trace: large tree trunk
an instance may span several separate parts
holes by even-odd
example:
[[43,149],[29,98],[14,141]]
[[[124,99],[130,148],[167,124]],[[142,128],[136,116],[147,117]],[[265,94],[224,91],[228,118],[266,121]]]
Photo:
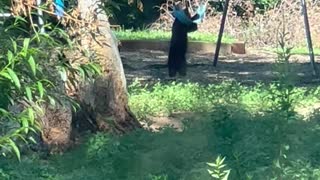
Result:
[[[83,109],[72,117],[71,106],[52,106],[48,105],[44,107],[45,112],[41,119],[42,131],[41,138],[43,143],[48,147],[50,151],[55,150],[63,150],[69,146],[70,142],[72,127],[72,123],[76,124],[75,121],[85,121],[94,124],[95,129],[100,130],[114,131],[119,133],[123,133],[138,128],[142,127],[131,112],[128,106],[128,96],[126,88],[126,81],[123,68],[116,41],[110,29],[108,18],[99,7],[100,0],[78,0],[78,9],[74,11],[73,16],[79,16],[79,21],[74,19],[66,22],[70,25],[69,33],[78,41],[82,51],[75,51],[70,53],[66,53],[70,63],[84,64],[89,62],[89,59],[93,59],[99,62],[102,66],[102,75],[96,79],[93,83],[89,82],[82,82],[76,91],[76,96],[80,102]],[[25,12],[25,7],[21,1],[17,1],[18,11],[14,13]],[[66,91],[64,82],[60,81],[57,85],[60,89],[63,95]],[[89,53],[91,57],[83,56],[84,52]],[[80,54],[80,59],[85,61],[80,62],[77,60]],[[52,59],[57,59],[56,55],[52,55]],[[55,68],[47,68],[48,72]],[[70,57],[71,53],[75,56]]]
[[[128,96],[126,88],[126,81],[120,55],[118,49],[117,42],[112,33],[109,23],[108,18],[99,7],[101,1],[97,0],[78,0],[78,12],[81,20],[85,21],[87,23],[82,23],[76,28],[82,30],[77,33],[80,46],[84,49],[89,50],[92,57],[102,65],[103,74],[96,79],[94,83],[83,83],[78,95],[82,107],[85,111],[87,117],[88,114],[95,123],[98,130],[110,130],[122,133],[141,127],[140,123],[139,123],[131,112],[128,106]],[[77,119],[83,122],[83,111],[81,115],[78,114]]]

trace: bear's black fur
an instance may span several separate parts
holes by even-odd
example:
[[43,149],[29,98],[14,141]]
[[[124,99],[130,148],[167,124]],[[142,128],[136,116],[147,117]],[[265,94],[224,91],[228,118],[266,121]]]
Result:
[[[190,24],[192,25],[186,25],[182,23],[176,18],[175,19],[172,28],[172,33],[169,52],[168,61],[169,76],[171,77],[175,77],[177,73],[177,72],[182,76],[186,76],[186,71],[187,67],[186,56],[188,40],[187,34],[190,32],[196,31],[197,29],[197,24],[195,23]],[[191,18],[188,12],[186,12],[187,16],[192,20],[198,18],[198,15],[195,15],[195,16]]]

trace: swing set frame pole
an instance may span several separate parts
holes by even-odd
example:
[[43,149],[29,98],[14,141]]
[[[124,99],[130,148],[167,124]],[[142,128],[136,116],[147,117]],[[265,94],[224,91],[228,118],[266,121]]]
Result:
[[12,16],[12,14],[10,13],[0,13],[0,17],[3,18],[8,18]]
[[320,75],[319,74],[315,61],[314,53],[313,48],[311,35],[309,23],[308,17],[307,8],[305,0],[301,0],[302,11],[304,18],[305,31],[307,42],[309,52],[310,60],[311,65],[313,70],[313,74],[316,76]]
[[[42,18],[43,16],[43,12],[40,8],[42,1],[43,0],[38,0],[36,1],[38,9],[37,11],[38,19],[38,26],[40,27],[40,31],[41,33],[45,33],[44,24],[44,22]],[[14,16],[10,13],[0,13],[0,18],[9,18]]]
[[40,5],[41,7],[42,0],[37,0],[36,3],[37,1],[38,11],[37,9],[38,21],[38,25],[40,29],[41,34],[42,33],[45,33],[44,24],[44,22],[42,18],[43,16],[43,10],[42,12]]
[[215,50],[213,66],[216,67],[218,61],[219,55],[221,44],[222,39],[224,30],[225,23],[227,15],[228,8],[229,4],[229,0],[225,0],[223,14],[221,21],[221,23],[218,37],[216,46],[216,50]]

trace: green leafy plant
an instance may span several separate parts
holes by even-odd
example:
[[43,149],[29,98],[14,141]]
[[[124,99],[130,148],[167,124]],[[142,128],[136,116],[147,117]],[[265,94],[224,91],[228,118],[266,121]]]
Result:
[[279,117],[277,122],[275,122],[274,128],[274,132],[277,138],[278,142],[277,148],[278,154],[273,163],[275,177],[280,178],[282,175],[281,171],[283,170],[287,158],[287,154],[290,149],[290,145],[288,143],[287,126],[290,121],[295,119],[294,101],[295,101],[294,95],[296,92],[294,89],[294,68],[290,63],[290,59],[292,47],[288,48],[286,43],[288,34],[285,30],[285,24],[283,24],[282,30],[279,34],[279,45],[281,50],[278,53],[278,58],[275,64],[277,76],[277,82],[271,90],[270,92],[272,101],[274,102],[272,110],[276,112]]
[[[285,122],[284,118],[275,111],[270,111],[271,106],[262,106],[273,102],[267,98],[270,94],[269,85],[260,84],[252,87],[248,87],[229,82],[219,83],[209,86],[203,86],[190,83],[190,85],[177,83],[161,84],[157,93],[154,92],[153,86],[145,86],[135,81],[134,87],[130,86],[130,101],[137,101],[129,106],[143,115],[150,115],[150,111],[139,110],[145,103],[150,106],[158,102],[149,100],[155,98],[161,102],[153,106],[162,105],[159,109],[166,108],[164,101],[169,101],[166,95],[168,89],[174,89],[177,93],[184,92],[194,92],[190,98],[200,97],[200,102],[211,106],[199,106],[187,112],[166,118],[176,120],[182,119],[183,131],[178,133],[175,129],[167,127],[162,128],[158,133],[144,130],[134,131],[122,136],[114,136],[102,133],[90,134],[88,139],[82,139],[83,143],[63,154],[54,156],[44,160],[36,154],[23,157],[20,163],[7,159],[0,159],[0,166],[3,170],[3,174],[11,179],[43,179],[47,178],[66,179],[98,179],[102,177],[107,177],[111,179],[128,179],[132,180],[151,179],[175,179],[194,180],[213,179],[206,169],[213,171],[215,167],[208,166],[205,162],[210,162],[212,157],[221,154],[219,163],[224,157],[228,158],[219,164],[228,165],[220,170],[220,174],[226,170],[231,170],[227,179],[264,179],[268,180],[275,179],[319,179],[319,172],[320,142],[316,140],[320,138],[319,112],[315,111],[306,122],[303,117],[298,116],[295,121],[290,121],[282,131],[286,138],[280,138],[276,130],[280,122]],[[299,103],[307,104],[311,107],[314,103],[319,102],[319,87],[293,87],[298,92],[293,96]],[[275,168],[279,154],[279,143],[284,151],[280,164],[280,168]],[[173,111],[181,111],[180,101],[186,101],[182,98],[177,98]],[[232,100],[221,101],[224,97]],[[261,103],[263,99],[268,103]],[[157,111],[154,111],[155,115],[159,115]],[[241,89],[240,93],[234,91]],[[189,87],[194,87],[195,91]]]
[[97,133],[96,135],[89,139],[89,141],[87,143],[88,146],[87,151],[89,157],[93,157],[97,155],[98,154],[100,154],[103,149],[104,151],[104,147],[109,145],[110,141],[111,138],[106,134],[101,133]]
[[[26,38],[19,33],[15,34],[11,32],[18,30],[20,26],[26,22],[23,18],[17,17],[14,24],[10,25],[7,29],[0,29],[3,36],[0,39],[1,44],[6,44],[0,48],[0,123],[1,127],[0,132],[0,153],[7,156],[8,152],[14,153],[19,160],[21,159],[20,147],[25,143],[36,143],[32,136],[41,131],[41,118],[44,113],[43,106],[46,105],[56,106],[57,104],[66,105],[71,104],[75,109],[79,107],[76,102],[69,97],[67,95],[63,88],[65,84],[76,85],[76,81],[78,81],[82,78],[91,79],[101,72],[100,67],[93,62],[76,66],[70,64],[62,58],[62,51],[66,48],[72,48],[72,43],[67,34],[60,29],[46,25],[51,30],[46,34],[35,33],[31,34],[30,38]],[[22,32],[27,29],[20,28]]]
[[226,169],[226,164],[224,164],[225,157],[218,156],[215,161],[216,162],[211,163],[207,163],[211,168],[212,169],[208,169],[209,174],[214,178],[212,179],[221,180],[228,180],[229,175],[231,170],[230,169]]
[[294,94],[296,93],[294,89],[295,78],[294,67],[289,61],[292,54],[291,51],[294,47],[287,47],[286,43],[288,38],[289,33],[285,32],[285,26],[283,23],[283,27],[281,32],[279,32],[279,43],[280,49],[278,52],[278,57],[275,64],[275,72],[277,80],[273,88],[270,88],[271,92],[270,92],[273,103],[273,110],[278,111],[283,113],[285,121],[289,121],[294,115],[294,106],[293,108],[294,100]]
[[[3,63],[0,65],[1,69],[0,71],[1,99],[2,103],[0,108],[1,118],[1,122],[9,128],[1,132],[0,146],[4,149],[14,152],[20,160],[20,152],[16,142],[19,139],[27,142],[26,136],[31,132],[35,133],[40,128],[37,119],[39,114],[41,116],[41,106],[47,97],[48,98],[46,90],[55,86],[47,79],[43,79],[43,74],[38,67],[38,63],[35,61],[36,51],[35,49],[30,47],[30,39],[29,38],[23,40],[22,46],[18,46],[16,42],[12,40],[12,50],[8,50],[6,56],[1,56],[0,58]],[[30,135],[29,140],[35,142]],[[6,151],[2,151],[3,155],[5,155]]]
[[[293,55],[308,55],[309,53],[309,52],[308,48],[304,47],[295,47],[291,49],[290,52]],[[281,48],[264,48],[265,50],[276,53],[280,53],[282,51]],[[320,55],[320,49],[318,48],[314,48],[314,54],[316,55]]]
[[149,175],[148,178],[150,180],[168,180],[168,176],[166,175]]

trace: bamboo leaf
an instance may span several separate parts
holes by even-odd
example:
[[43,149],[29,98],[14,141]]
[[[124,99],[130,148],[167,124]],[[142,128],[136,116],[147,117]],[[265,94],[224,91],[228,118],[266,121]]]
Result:
[[32,99],[32,93],[30,87],[26,87],[25,89],[26,91],[26,95],[29,101],[32,101],[33,97]]
[[50,105],[55,106],[56,106],[56,102],[55,99],[50,96],[48,96],[48,97],[50,104]]
[[44,92],[43,84],[39,81],[38,80],[37,85],[40,96],[40,98],[43,98]]
[[222,179],[223,180],[228,180],[229,174],[230,174],[230,170],[225,171],[226,174],[225,175]]
[[23,141],[25,142],[23,143],[27,143],[26,139],[20,134],[16,134],[17,138],[18,137]]
[[26,52],[28,50],[30,42],[30,38],[26,38],[26,40],[25,38],[23,44],[23,48]]
[[0,75],[10,80],[12,80],[11,77],[8,72],[4,71],[0,73]]
[[82,79],[85,79],[85,72],[83,68],[81,67],[79,67],[78,70],[79,74]]
[[37,143],[35,139],[34,138],[30,136],[28,139],[30,139],[28,140],[35,144]]
[[61,78],[64,82],[67,81],[67,73],[65,69],[66,68],[61,68],[61,70],[59,71]]
[[216,167],[216,164],[212,163],[208,163],[206,164],[212,167]]
[[7,70],[10,76],[12,81],[13,81],[15,85],[19,90],[21,87],[21,85],[17,75],[16,74],[11,68],[7,68]]
[[221,178],[216,174],[211,174],[211,176],[217,179]]
[[7,53],[7,58],[9,63],[12,63],[14,55],[13,54],[9,49]]
[[34,124],[35,120],[35,114],[32,108],[28,108],[28,114],[29,120],[32,126]]
[[98,65],[94,64],[89,64],[89,67],[93,69],[95,73],[100,74],[101,74],[101,70]]
[[11,40],[13,48],[13,52],[16,53],[17,53],[17,45],[16,41],[14,41],[11,37]]
[[9,115],[10,113],[6,110],[2,108],[0,108],[0,113],[2,113],[2,115]]
[[29,124],[28,119],[28,118],[23,117],[22,119],[21,117],[21,121],[22,127],[25,129],[23,129],[26,134],[28,133]]
[[20,16],[16,16],[15,19],[15,21],[21,21],[27,23],[29,22],[24,18]]
[[20,156],[20,152],[18,148],[15,143],[15,141],[14,143],[11,139],[7,140],[9,141],[9,145],[11,146],[13,151],[17,157],[19,161],[21,160]]
[[34,76],[36,75],[36,64],[34,59],[31,55],[28,60],[28,62],[32,71]]

